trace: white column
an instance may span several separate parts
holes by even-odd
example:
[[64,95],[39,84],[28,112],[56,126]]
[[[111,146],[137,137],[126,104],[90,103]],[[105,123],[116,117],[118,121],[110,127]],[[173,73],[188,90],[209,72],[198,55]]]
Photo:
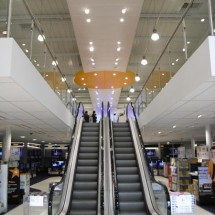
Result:
[[206,142],[206,146],[207,144],[209,151],[212,145],[213,140],[212,139],[211,126],[209,125],[208,124],[205,128],[205,132]]
[[10,128],[6,128],[5,131],[3,138],[2,153],[3,151],[2,156],[2,161],[4,162],[8,162],[10,157],[11,140],[11,130]]
[[161,158],[161,143],[158,143],[158,154],[157,155],[160,160]]
[[195,140],[192,136],[191,141],[191,150],[194,158],[195,156]]

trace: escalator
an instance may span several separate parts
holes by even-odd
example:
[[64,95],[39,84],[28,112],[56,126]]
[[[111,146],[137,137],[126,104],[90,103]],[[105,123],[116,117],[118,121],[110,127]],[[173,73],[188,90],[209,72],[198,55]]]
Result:
[[116,173],[118,192],[118,199],[119,215],[144,215],[148,214],[147,212],[147,208],[145,204],[143,189],[142,183],[141,179],[134,146],[130,129],[129,124],[125,122],[126,123],[113,123],[113,127],[114,153],[115,159]]
[[80,145],[78,153],[76,170],[74,178],[73,191],[71,199],[70,208],[70,215],[96,215],[99,202],[98,201],[98,188],[99,172],[98,174],[99,168],[99,123],[83,123],[80,140]]

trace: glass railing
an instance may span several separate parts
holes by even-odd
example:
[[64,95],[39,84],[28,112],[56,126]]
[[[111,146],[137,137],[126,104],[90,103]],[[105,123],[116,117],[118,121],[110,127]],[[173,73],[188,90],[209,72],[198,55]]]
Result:
[[155,180],[154,176],[146,159],[145,154],[145,148],[144,144],[138,124],[137,119],[135,112],[135,110],[131,102],[127,105],[126,112],[127,120],[128,122],[130,118],[134,122],[136,129],[140,146],[139,148],[141,148],[140,155],[142,161],[143,167],[146,177],[146,181],[149,182],[150,186],[149,187],[149,191],[151,190],[153,191],[146,194],[149,194],[152,205],[156,212],[159,210],[159,213],[156,214],[166,215],[170,215],[171,214],[170,203],[170,198],[167,187],[159,182]]
[[84,112],[84,108],[82,103],[79,103],[77,110],[75,120],[75,124],[72,133],[72,141],[71,139],[72,146],[69,151],[68,157],[65,168],[65,172],[60,182],[53,184],[50,191],[48,209],[48,213],[49,215],[53,215],[57,213],[58,212],[60,207],[61,207],[60,203],[62,202],[62,198],[64,194],[63,191],[65,191],[64,186],[68,185],[68,181],[66,181],[68,177],[70,170],[71,166],[68,164],[71,164],[73,157],[75,157],[75,153],[74,153],[76,144],[75,146],[74,140],[76,139],[75,134],[77,127],[78,120],[82,117]]
[[[1,27],[4,31],[11,30],[4,35],[0,33],[1,37],[12,37],[17,43],[35,67],[51,88],[75,117],[77,106],[75,97],[72,93],[71,89],[61,68],[63,66],[63,62],[59,61],[56,57],[54,53],[50,48],[47,41],[46,36],[43,30],[43,26],[47,22],[40,23],[40,16],[34,16],[38,13],[42,13],[42,11],[38,11],[38,7],[31,5],[32,1],[28,0],[16,0],[10,1],[4,0],[0,0],[1,20]],[[50,31],[48,36],[51,38],[54,35],[51,35]],[[9,13],[12,16],[8,16]],[[9,1],[11,3],[9,6]],[[54,31],[51,32],[54,34]]]
[[[202,43],[208,36],[213,35],[213,29],[211,26],[211,21],[210,21],[212,17],[209,12],[215,13],[215,0],[211,0],[212,7],[209,6],[209,1],[202,1],[200,9],[198,9],[198,15],[193,8],[198,5],[195,1],[189,1],[191,2],[186,9],[185,9],[180,17],[176,17],[171,21],[175,23],[174,28],[171,29],[172,33],[172,36],[166,39],[165,43],[160,43],[165,45],[163,45],[163,51],[160,53],[153,53],[153,58],[157,59],[153,65],[153,67],[150,71],[146,71],[150,74],[147,79],[143,87],[141,92],[137,98],[135,102],[135,110],[138,116],[143,112],[143,111],[153,100],[175,75],[181,68],[189,58],[198,48]],[[160,35],[160,39],[164,40],[165,37],[162,38],[162,35]],[[157,45],[159,45],[159,41],[156,41]],[[150,56],[150,49],[148,53]],[[192,3],[196,3],[194,6]]]

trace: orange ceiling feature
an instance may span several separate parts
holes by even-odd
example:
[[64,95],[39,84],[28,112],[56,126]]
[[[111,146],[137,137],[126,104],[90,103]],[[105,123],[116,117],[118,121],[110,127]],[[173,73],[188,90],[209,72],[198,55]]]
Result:
[[135,75],[132,71],[128,70],[126,72],[112,71],[97,71],[89,72],[85,73],[84,71],[80,71],[75,75],[74,82],[79,85],[83,87],[94,89],[103,89],[122,88],[127,86],[131,86],[134,83],[135,79]]

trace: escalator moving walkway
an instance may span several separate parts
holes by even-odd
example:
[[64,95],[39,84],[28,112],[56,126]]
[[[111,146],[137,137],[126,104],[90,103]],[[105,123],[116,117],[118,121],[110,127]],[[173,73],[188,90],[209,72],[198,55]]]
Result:
[[120,215],[146,215],[146,209],[144,201],[142,185],[139,172],[139,168],[137,162],[135,150],[132,139],[130,128],[128,123],[113,123],[113,129],[114,147],[116,167],[116,171],[118,187],[119,203],[119,211]]
[[76,168],[74,184],[72,197],[71,202],[71,208],[70,215],[97,215],[98,193],[98,169],[99,147],[99,123],[83,123],[83,126],[81,134],[80,146],[78,154],[77,166]]

